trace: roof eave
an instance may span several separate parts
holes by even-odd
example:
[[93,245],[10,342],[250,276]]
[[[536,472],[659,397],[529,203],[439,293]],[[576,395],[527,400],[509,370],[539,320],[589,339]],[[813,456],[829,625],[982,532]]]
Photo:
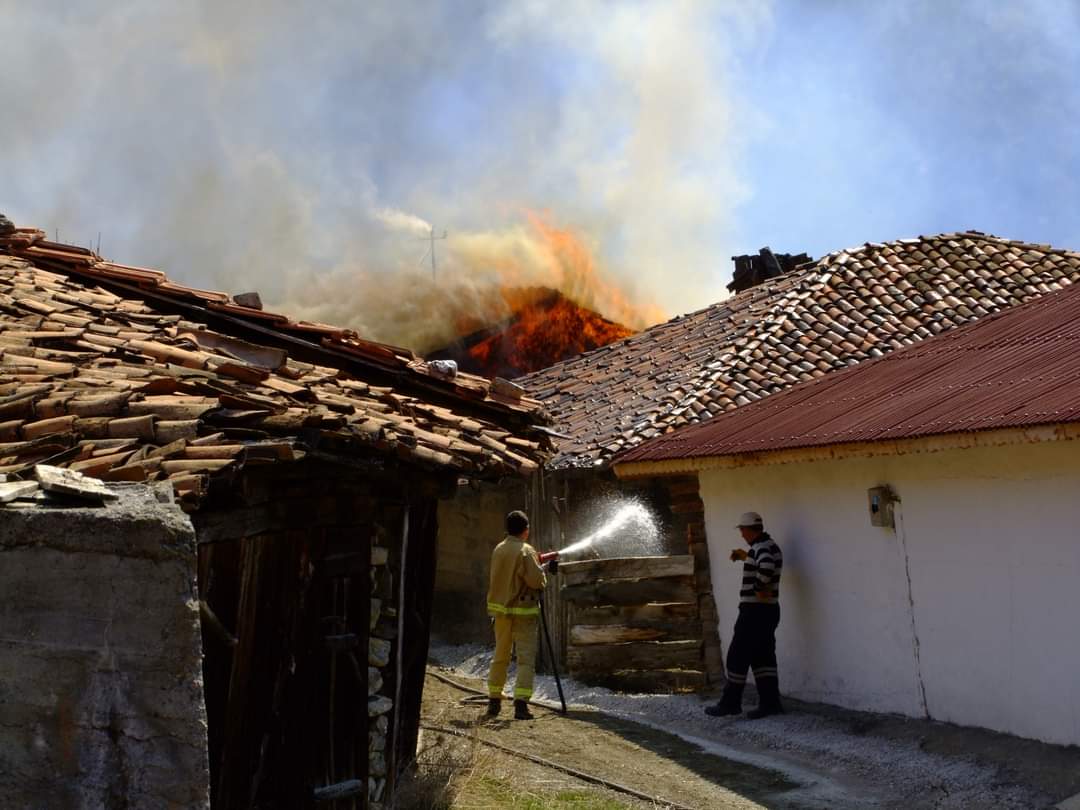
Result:
[[951,450],[1076,440],[1080,438],[1080,421],[1015,428],[951,433],[892,440],[842,443],[727,455],[622,462],[613,464],[614,473],[621,479],[681,475],[715,469],[727,469],[834,460],[929,453]]

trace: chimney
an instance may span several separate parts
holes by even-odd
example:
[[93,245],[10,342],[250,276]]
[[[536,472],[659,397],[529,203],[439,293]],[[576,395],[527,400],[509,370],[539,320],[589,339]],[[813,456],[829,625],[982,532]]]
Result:
[[775,278],[790,272],[799,266],[811,262],[811,258],[807,253],[795,254],[774,254],[768,246],[761,248],[757,255],[732,256],[735,268],[732,282],[726,286],[731,293],[738,293],[758,285],[769,279]]

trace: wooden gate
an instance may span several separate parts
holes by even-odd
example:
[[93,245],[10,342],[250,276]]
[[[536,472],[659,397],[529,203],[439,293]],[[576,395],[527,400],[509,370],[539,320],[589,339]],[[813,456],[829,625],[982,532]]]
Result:
[[699,689],[705,684],[702,627],[694,576],[694,556],[613,558],[560,564],[561,599],[570,606],[567,657],[568,671],[577,680],[633,691],[663,691]]

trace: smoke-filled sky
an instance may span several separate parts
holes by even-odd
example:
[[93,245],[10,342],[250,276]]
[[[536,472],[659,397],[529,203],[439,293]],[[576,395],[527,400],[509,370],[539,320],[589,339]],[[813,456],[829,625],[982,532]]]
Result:
[[[778,251],[820,254],[857,243],[968,228],[1080,249],[1080,4],[1075,0],[886,0],[870,3],[836,0],[602,2],[598,0],[287,2],[283,0],[0,2],[3,41],[0,75],[0,212],[73,243],[101,242],[103,254],[120,261],[159,267],[186,284],[234,291],[258,289],[269,304],[298,315],[352,326],[372,337],[430,349],[455,327],[438,313],[483,308],[484,279],[550,284],[633,326],[718,301],[731,274],[730,256],[769,245]],[[449,236],[435,245],[440,279],[433,285],[423,237],[432,225]]]

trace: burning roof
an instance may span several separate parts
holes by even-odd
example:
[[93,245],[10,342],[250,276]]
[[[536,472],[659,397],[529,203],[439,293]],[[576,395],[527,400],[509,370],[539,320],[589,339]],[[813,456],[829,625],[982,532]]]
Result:
[[577,304],[556,290],[541,287],[507,289],[501,292],[512,315],[498,324],[468,334],[450,346],[429,355],[429,359],[453,359],[461,370],[490,378],[499,377],[513,378],[542,369],[577,355],[629,337],[634,331]]

